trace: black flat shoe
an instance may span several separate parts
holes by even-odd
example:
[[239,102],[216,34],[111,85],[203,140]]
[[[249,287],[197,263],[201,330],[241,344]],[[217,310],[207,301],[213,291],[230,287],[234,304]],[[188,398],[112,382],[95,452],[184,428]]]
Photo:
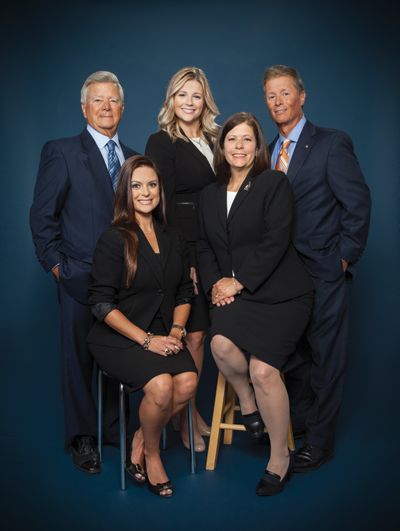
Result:
[[301,473],[310,471],[314,470],[318,468],[323,464],[331,459],[334,455],[332,450],[325,450],[308,444],[296,451],[294,455],[294,460],[293,471],[297,473]]
[[258,410],[257,410],[252,413],[248,414],[242,414],[243,423],[247,432],[255,439],[260,439],[264,434],[264,429],[265,425]]
[[256,494],[260,496],[272,496],[278,494],[283,491],[287,483],[290,479],[292,472],[293,460],[292,454],[289,455],[289,462],[287,471],[284,477],[281,480],[281,476],[265,469],[264,473],[256,487]]
[[130,463],[130,464],[126,466],[126,471],[129,476],[137,483],[142,485],[146,482],[147,478],[147,474],[143,467],[139,464]]
[[89,474],[97,474],[101,472],[99,453],[94,437],[90,436],[76,436],[71,445],[71,450],[72,460],[75,467],[82,472]]
[[[162,483],[158,483],[155,485],[151,484],[149,480],[148,482],[148,489],[154,494],[161,497],[171,497],[173,493],[173,488],[172,483],[169,479],[167,482]],[[169,491],[171,492],[166,492]]]

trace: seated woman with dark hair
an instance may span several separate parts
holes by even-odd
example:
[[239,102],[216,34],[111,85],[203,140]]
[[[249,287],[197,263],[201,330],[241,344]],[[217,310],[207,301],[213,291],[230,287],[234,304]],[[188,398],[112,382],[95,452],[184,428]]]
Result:
[[160,458],[159,445],[162,430],[172,416],[182,409],[194,394],[197,383],[197,371],[191,355],[183,343],[193,290],[185,245],[176,231],[165,226],[165,200],[161,181],[151,160],[142,156],[135,156],[126,160],[121,169],[114,205],[114,217],[111,228],[103,233],[98,242],[94,256],[89,301],[97,320],[88,337],[90,349],[100,368],[112,377],[127,384],[132,390],[142,389],[144,393],[139,410],[140,426],[132,440],[131,461],[127,468],[128,473],[140,484],[147,480],[150,491],[161,496],[172,496],[173,489]]
[[[265,423],[268,430],[271,446],[270,457],[263,475],[257,486],[257,495],[275,495],[283,489],[292,470],[287,444],[289,417],[288,396],[280,375],[309,320],[313,298],[311,281],[291,242],[294,202],[289,180],[281,173],[270,169],[268,153],[260,126],[254,116],[248,113],[237,113],[225,122],[218,135],[214,156],[217,183],[208,186],[202,191],[200,205],[200,237],[198,241],[198,255],[200,276],[204,288],[211,298],[211,349],[218,368],[233,387],[238,397],[245,427],[256,438],[261,437]],[[253,385],[249,385],[249,373]]]

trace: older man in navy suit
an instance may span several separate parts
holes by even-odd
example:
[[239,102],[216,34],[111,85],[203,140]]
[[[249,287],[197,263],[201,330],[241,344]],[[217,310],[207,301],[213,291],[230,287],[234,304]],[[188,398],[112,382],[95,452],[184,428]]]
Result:
[[[333,129],[320,128],[309,122],[302,113],[306,97],[303,83],[296,69],[283,65],[277,65],[266,69],[263,82],[266,101],[271,117],[278,127],[279,134],[271,145],[272,167],[285,172],[292,186],[295,198],[295,220],[293,243],[312,277],[315,290],[315,303],[312,317],[304,344],[310,355],[310,363],[306,363],[286,376],[289,393],[294,399],[293,408],[298,414],[293,426],[299,430],[305,429],[304,445],[295,452],[294,471],[303,472],[317,468],[333,456],[336,424],[341,403],[346,362],[349,287],[355,265],[366,246],[369,226],[371,201],[370,194],[353,149],[352,141],[346,133]],[[304,383],[311,383],[312,393],[306,396]],[[301,426],[300,412],[303,404],[304,426]]]
[[[117,77],[112,72],[98,71],[87,78],[81,90],[81,108],[88,125],[79,136],[50,141],[43,147],[30,215],[30,221],[37,257],[46,272],[52,272],[57,282],[61,314],[63,389],[65,424],[65,447],[71,450],[73,462],[78,469],[87,473],[96,473],[100,471],[99,457],[96,447],[96,408],[92,391],[93,373],[93,360],[87,348],[86,339],[93,320],[87,301],[87,294],[93,253],[98,237],[110,225],[113,211],[113,200],[119,169],[126,158],[136,153],[119,142],[117,131],[124,108],[124,93]],[[105,437],[112,443],[117,435],[113,431],[117,414],[117,394],[110,388],[107,395]]]

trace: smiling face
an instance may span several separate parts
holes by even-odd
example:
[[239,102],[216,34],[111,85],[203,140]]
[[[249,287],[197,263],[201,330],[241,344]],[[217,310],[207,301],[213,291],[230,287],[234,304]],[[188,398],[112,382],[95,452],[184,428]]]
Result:
[[131,178],[132,199],[136,217],[138,220],[142,217],[149,217],[153,211],[160,204],[160,188],[158,176],[152,168],[147,166],[140,166],[133,171]]
[[173,102],[174,104],[174,111],[179,125],[184,128],[185,126],[191,126],[199,124],[201,115],[204,107],[204,96],[202,86],[197,80],[188,80],[174,96]]
[[246,123],[241,123],[230,130],[225,136],[223,149],[225,158],[231,169],[231,173],[238,172],[247,172],[253,165],[256,154],[257,146],[256,138],[252,127]]
[[83,114],[86,119],[88,124],[102,134],[112,138],[116,133],[124,108],[117,85],[109,82],[100,82],[98,83],[92,83],[88,86],[87,93],[86,102],[81,104]]
[[305,103],[306,93],[297,89],[291,76],[283,76],[267,80],[264,87],[266,101],[272,120],[276,123],[281,133],[285,136],[292,130],[303,116],[303,112],[302,107]]

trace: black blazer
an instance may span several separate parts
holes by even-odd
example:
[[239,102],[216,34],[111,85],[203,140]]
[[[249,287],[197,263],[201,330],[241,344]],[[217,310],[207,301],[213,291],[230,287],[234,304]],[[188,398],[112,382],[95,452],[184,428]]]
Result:
[[[343,275],[341,259],[346,259],[350,263],[349,272],[361,255],[366,245],[369,227],[371,203],[370,193],[354,152],[352,141],[346,133],[333,129],[320,128],[307,121],[299,138],[288,168],[287,177],[293,189],[295,200],[295,217],[293,242],[312,276],[329,281],[334,281]],[[269,146],[272,151],[278,138]]]
[[[166,131],[159,131],[149,137],[145,150],[146,155],[150,157],[156,164],[162,177],[167,201],[167,215],[168,223],[180,229],[187,242],[197,242],[198,234],[197,212],[200,192],[206,186],[215,181],[215,175],[207,159],[196,147],[191,141],[186,142],[180,139],[173,143]],[[208,140],[211,149],[213,149],[212,143]]]
[[[159,310],[165,326],[168,331],[172,324],[174,307],[191,302],[193,287],[190,278],[186,246],[175,229],[162,226],[154,221],[160,251],[160,255],[155,254],[141,230],[137,231],[139,239],[137,271],[131,286],[126,288],[126,270],[124,258],[124,240],[118,229],[112,228],[103,233],[98,242],[94,255],[92,274],[92,282],[89,288],[89,303],[93,305],[100,304],[110,305],[109,309],[117,307],[129,320],[146,331]],[[114,330],[102,321],[97,321],[88,336],[88,342],[119,348],[127,348],[132,345],[132,341]]]
[[[51,141],[45,144],[42,150],[41,157],[30,215],[30,223],[37,256],[39,261],[45,270],[49,271],[59,262],[61,280],[72,296],[81,302],[86,302],[92,258],[96,243],[100,235],[110,224],[112,219],[114,194],[109,173],[99,149],[90,133],[85,129],[80,135]],[[137,153],[121,143],[121,147],[126,158]]]
[[214,283],[222,277],[231,277],[233,271],[236,277],[245,287],[241,295],[243,299],[268,303],[275,303],[294,298],[312,290],[311,280],[291,243],[293,212],[293,195],[286,177],[279,172],[271,170],[267,170],[256,176],[248,175],[237,194],[227,217],[226,186],[214,184],[206,188],[201,195],[199,214],[200,234],[198,245],[199,272],[205,292],[209,294]]

